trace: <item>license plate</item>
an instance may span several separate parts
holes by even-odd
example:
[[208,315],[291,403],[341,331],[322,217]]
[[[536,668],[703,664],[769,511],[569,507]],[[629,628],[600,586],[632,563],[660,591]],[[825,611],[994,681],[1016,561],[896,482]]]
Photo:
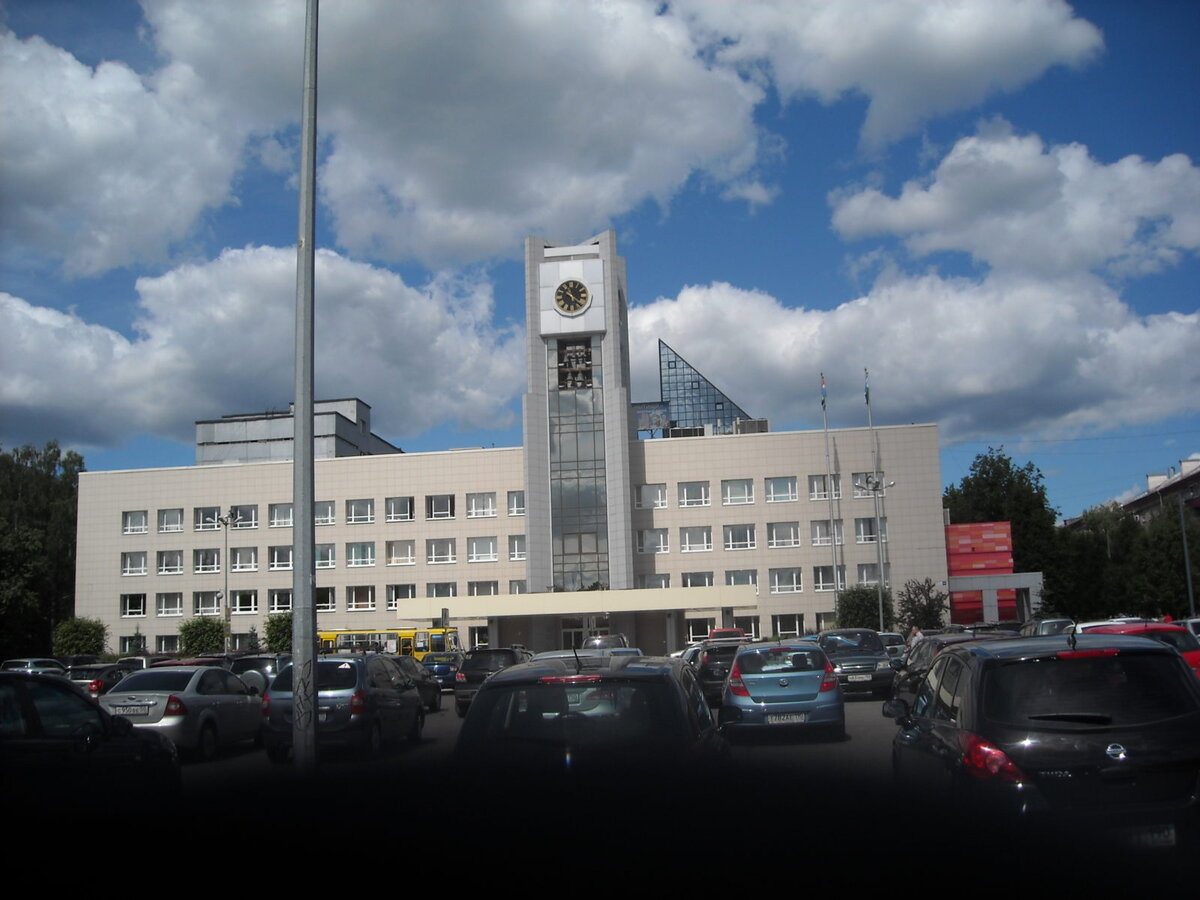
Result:
[[1177,842],[1175,826],[1171,824],[1135,827],[1118,830],[1117,835],[1129,846],[1146,849],[1167,848],[1174,848]]
[[848,682],[867,682],[871,680],[872,676],[869,674],[850,674],[847,678]]
[[150,707],[142,706],[113,706],[113,714],[125,716],[142,716],[148,714]]
[[807,713],[789,713],[785,714],[768,714],[766,718],[768,724],[775,725],[803,724],[807,722]]

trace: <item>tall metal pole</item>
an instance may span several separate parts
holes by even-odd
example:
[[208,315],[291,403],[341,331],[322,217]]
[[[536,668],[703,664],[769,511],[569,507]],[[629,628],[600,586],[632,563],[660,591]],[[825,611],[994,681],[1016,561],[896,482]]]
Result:
[[877,589],[879,613],[879,628],[881,632],[885,630],[883,606],[883,593],[884,571],[879,494],[882,487],[878,459],[878,446],[874,429],[869,390],[869,371],[864,367],[864,393],[868,416],[869,431],[873,463],[873,472],[870,486],[874,500],[875,524],[875,535],[877,550]]
[[316,656],[314,481],[314,326],[315,216],[318,0],[308,0],[306,12],[301,138],[301,160],[296,294],[293,495],[293,649],[294,683],[293,751],[296,769],[310,773],[317,765],[315,664]]
[[836,521],[834,517],[833,484],[833,474],[830,451],[827,412],[827,389],[823,371],[820,376],[821,404],[823,417],[824,439],[826,466],[826,489],[829,519],[832,562],[832,574],[835,590],[835,610],[837,599],[842,586],[838,578],[837,549],[837,534]]

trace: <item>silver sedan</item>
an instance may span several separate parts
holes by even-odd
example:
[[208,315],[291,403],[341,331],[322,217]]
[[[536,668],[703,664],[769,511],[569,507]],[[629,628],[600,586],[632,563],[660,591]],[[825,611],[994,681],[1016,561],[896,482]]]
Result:
[[100,698],[101,704],[109,713],[126,717],[138,728],[153,729],[167,736],[182,750],[192,751],[201,759],[208,760],[215,756],[219,747],[245,740],[261,740],[261,701],[257,689],[247,686],[237,675],[218,667],[162,667],[133,672],[111,691]]

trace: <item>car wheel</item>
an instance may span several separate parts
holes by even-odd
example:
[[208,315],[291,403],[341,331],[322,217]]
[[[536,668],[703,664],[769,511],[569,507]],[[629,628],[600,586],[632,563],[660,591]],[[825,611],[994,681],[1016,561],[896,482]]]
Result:
[[440,688],[434,693],[433,700],[428,705],[428,710],[432,712],[440,711],[441,707],[441,693]]
[[457,714],[460,718],[464,718],[467,712],[467,707],[460,704],[456,704],[456,710]]
[[253,744],[256,749],[261,749],[264,744],[264,736],[263,729],[260,727],[255,733],[253,740]]
[[839,721],[827,727],[825,734],[827,740],[833,742],[838,742],[844,740],[846,736],[844,715]]
[[425,710],[418,708],[417,713],[412,726],[407,737],[410,743],[417,743],[421,741],[425,718]]
[[215,758],[218,748],[218,736],[215,726],[210,723],[202,726],[197,747],[197,755],[200,760],[206,762],[210,761]]
[[382,750],[382,734],[380,724],[377,722],[372,724],[369,730],[362,749],[362,753],[365,758],[372,759],[378,757]]

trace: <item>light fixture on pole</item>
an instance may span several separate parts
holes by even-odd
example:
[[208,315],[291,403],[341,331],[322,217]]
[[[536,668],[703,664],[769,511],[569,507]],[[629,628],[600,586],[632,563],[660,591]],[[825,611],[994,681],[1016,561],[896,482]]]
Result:
[[879,497],[886,489],[895,485],[895,481],[883,483],[881,477],[876,473],[867,473],[864,479],[866,483],[855,482],[855,488],[861,492],[870,492],[874,500],[875,540],[877,552],[877,590],[879,614],[879,629],[882,633],[885,629],[883,606],[883,583],[884,579],[883,540],[882,524]]

